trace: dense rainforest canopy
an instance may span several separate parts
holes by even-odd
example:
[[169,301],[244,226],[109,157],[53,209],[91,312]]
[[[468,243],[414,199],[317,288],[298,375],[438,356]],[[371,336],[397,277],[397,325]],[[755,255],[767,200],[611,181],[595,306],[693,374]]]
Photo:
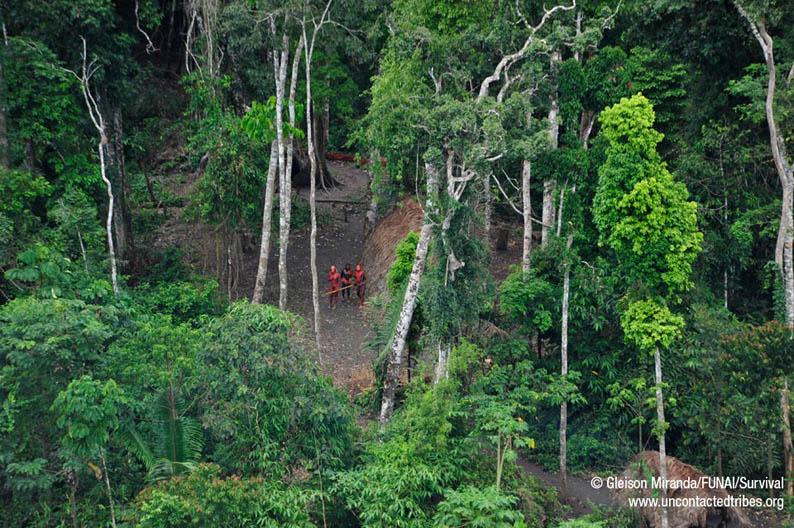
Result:
[[[794,477],[790,393],[794,378],[794,4],[784,0],[0,0],[0,526],[41,527],[528,527],[532,528],[794,526]],[[635,506],[590,481],[622,472],[633,460],[644,460],[644,476],[725,475],[779,484],[772,489],[726,490],[761,499],[761,507]],[[726,493],[724,484],[690,492],[704,497]],[[665,499],[678,492],[661,486],[645,495]]]

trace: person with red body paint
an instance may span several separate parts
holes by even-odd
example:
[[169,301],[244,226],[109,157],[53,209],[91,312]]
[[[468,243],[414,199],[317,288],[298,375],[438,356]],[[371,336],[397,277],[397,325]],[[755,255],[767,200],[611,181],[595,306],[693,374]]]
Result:
[[359,308],[364,305],[366,292],[366,284],[367,280],[365,271],[364,271],[362,266],[359,262],[356,266],[354,274],[355,284],[357,289],[358,303]]
[[332,265],[328,274],[329,288],[329,307],[333,310],[338,302],[341,274],[337,270],[336,266]]

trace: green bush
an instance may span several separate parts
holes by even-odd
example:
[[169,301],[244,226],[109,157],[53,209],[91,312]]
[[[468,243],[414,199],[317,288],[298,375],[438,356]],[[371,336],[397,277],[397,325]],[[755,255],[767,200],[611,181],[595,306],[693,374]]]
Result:
[[272,528],[310,528],[316,526],[311,521],[307,512],[307,506],[310,496],[305,492],[277,481],[270,482],[257,478],[224,477],[219,467],[211,464],[203,464],[195,471],[186,477],[176,477],[144,490],[138,498],[134,515],[136,524],[140,528],[184,528],[189,526],[202,527],[247,528],[253,526]]
[[395,259],[388,272],[387,277],[387,286],[392,294],[399,292],[407,281],[412,269],[419,237],[417,233],[412,231],[408,233],[402,241],[395,247]]
[[469,486],[459,490],[450,490],[446,492],[444,500],[439,504],[432,523],[435,528],[461,528],[471,526],[483,528],[527,528],[523,516],[515,507],[518,501],[516,497],[503,494],[494,487],[480,488]]
[[194,321],[203,315],[214,315],[220,313],[222,306],[216,296],[218,284],[215,280],[207,280],[197,284],[182,281],[176,282],[165,282],[153,285],[146,283],[141,285],[134,290],[134,297],[147,313],[167,314],[173,317],[175,321],[183,322]]
[[202,421],[210,437],[210,452],[214,461],[231,470],[281,477],[290,468],[319,462],[326,469],[338,468],[352,450],[354,423],[346,397],[334,387],[329,379],[318,377],[314,369],[314,358],[297,343],[297,317],[268,305],[254,305],[240,301],[230,306],[223,316],[209,319],[201,329],[206,337],[197,356],[197,382],[202,388]]

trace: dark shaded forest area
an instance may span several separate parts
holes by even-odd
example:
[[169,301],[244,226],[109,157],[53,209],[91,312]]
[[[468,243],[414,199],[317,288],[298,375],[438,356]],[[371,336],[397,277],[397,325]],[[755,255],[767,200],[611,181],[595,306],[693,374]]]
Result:
[[[794,372],[794,5],[788,0],[186,0],[0,0],[0,525],[12,527],[146,527],[579,528],[794,527],[794,466],[790,395]],[[634,492],[615,488],[615,475],[650,486]],[[347,263],[364,267],[347,282],[332,273]],[[654,481],[697,480],[686,490]]]

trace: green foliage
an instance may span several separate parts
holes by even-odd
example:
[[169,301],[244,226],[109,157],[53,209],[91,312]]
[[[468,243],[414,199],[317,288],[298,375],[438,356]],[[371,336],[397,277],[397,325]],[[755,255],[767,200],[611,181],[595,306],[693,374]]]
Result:
[[398,438],[381,445],[372,444],[368,450],[364,465],[358,469],[335,475],[331,492],[342,497],[347,508],[353,511],[363,527],[370,528],[417,528],[425,526],[431,517],[428,511],[433,499],[442,496],[445,485],[452,479],[443,466],[431,464],[428,460],[417,457],[414,445]]
[[50,165],[61,179],[61,184],[76,185],[88,189],[100,182],[98,171],[93,167],[86,151],[86,139],[80,124],[84,110],[77,86],[77,80],[61,68],[62,62],[53,50],[62,42],[50,41],[50,47],[43,40],[22,38],[11,38],[6,40],[3,52],[4,86],[6,93],[10,157],[14,166],[21,165],[26,158],[28,166],[31,157]]
[[119,425],[119,414],[124,401],[124,393],[112,379],[105,382],[92,379],[91,375],[84,375],[68,384],[65,390],[59,393],[51,408],[58,414],[57,424],[64,432],[62,443],[66,450],[78,457],[89,459],[95,456],[107,443],[111,434]]
[[0,207],[0,213],[19,220],[23,220],[22,214],[29,211],[36,200],[40,198],[49,196],[52,192],[52,185],[45,179],[28,171],[14,170],[0,167],[0,192],[5,197]]
[[524,336],[534,331],[544,332],[551,328],[556,310],[554,288],[551,283],[531,272],[528,277],[520,268],[514,268],[500,286],[499,291],[500,311],[514,324],[519,325]]
[[648,98],[654,108],[658,108],[656,120],[659,126],[666,130],[675,125],[676,118],[685,106],[686,84],[688,73],[684,65],[676,62],[665,52],[658,50],[653,50],[643,47],[636,47],[631,50],[627,66],[630,74],[632,93],[642,93]]
[[136,525],[145,528],[180,528],[188,526],[221,526],[233,528],[253,526],[295,528],[310,528],[316,526],[311,521],[307,512],[308,494],[296,488],[288,487],[277,481],[265,481],[259,478],[224,477],[220,468],[211,464],[203,464],[187,477],[177,477],[144,490],[138,498],[135,515]]
[[506,462],[509,468],[517,459],[517,449],[524,448],[535,449],[535,440],[527,436],[529,427],[522,417],[517,415],[521,407],[517,401],[513,400],[504,401],[499,398],[491,396],[472,397],[475,407],[476,426],[475,435],[484,438],[496,452],[495,471],[495,486],[499,491]]
[[37,244],[17,255],[17,267],[8,269],[4,274],[7,279],[17,281],[17,289],[24,291],[20,286],[24,284],[34,294],[40,297],[51,297],[79,298],[92,302],[101,302],[108,299],[112,296],[112,288],[108,279],[96,277],[86,270],[85,261],[82,268],[49,246]]
[[[15,505],[35,498],[37,493],[46,493],[55,482],[55,471],[60,469],[57,446],[63,438],[66,446],[83,454],[104,443],[115,422],[120,390],[111,380],[104,384],[81,376],[95,365],[111,336],[116,318],[115,310],[77,300],[53,299],[39,299],[28,297],[11,301],[0,308],[0,399],[6,418],[5,429],[0,436],[0,460],[5,485],[22,493],[14,495]],[[58,420],[69,431],[65,440],[57,424]],[[52,406],[61,393],[58,405]],[[11,515],[16,508],[8,508]]]
[[624,508],[620,509],[605,507],[596,507],[592,513],[583,517],[564,521],[558,526],[561,528],[633,528],[643,521],[639,512],[635,509]]
[[666,305],[656,300],[638,300],[630,303],[628,307],[621,315],[621,326],[623,327],[626,340],[636,345],[639,349],[653,352],[657,347],[668,348],[683,329],[684,321],[681,316],[673,314]]
[[262,147],[260,142],[253,139],[241,128],[241,118],[230,114],[222,114],[209,116],[201,123],[201,127],[191,141],[193,149],[208,156],[204,172],[194,191],[189,209],[189,215],[207,222],[224,226],[229,229],[235,229],[245,223],[252,226],[261,221],[261,190],[264,186],[267,162],[267,150]]
[[203,315],[218,315],[223,308],[217,298],[218,283],[214,280],[208,280],[195,284],[190,282],[176,281],[163,282],[153,285],[146,283],[139,286],[133,291],[133,295],[146,312],[166,314],[170,315],[177,321],[183,322],[196,321]]
[[177,389],[172,386],[163,390],[155,400],[151,414],[154,420],[147,429],[153,429],[155,433],[154,438],[145,439],[135,425],[128,425],[125,431],[124,440],[125,447],[139,458],[148,471],[148,480],[155,481],[171,477],[192,471],[199,460],[204,443],[203,432],[199,423],[193,418],[185,414],[186,408],[184,401]]
[[699,251],[703,236],[697,229],[697,206],[692,202],[686,202],[687,194],[684,184],[675,182],[666,172],[658,178],[649,178],[638,182],[633,188],[616,206],[623,219],[614,226],[609,240],[611,247],[620,254],[631,254],[634,258],[624,260],[629,281],[642,280],[649,288],[657,288],[663,284],[673,293],[687,289],[691,286],[690,277],[693,263]]
[[438,505],[436,514],[433,519],[433,526],[440,528],[472,526],[487,528],[522,528],[527,526],[521,513],[515,509],[517,498],[502,493],[494,487],[489,487],[483,489],[469,486],[461,490],[451,490],[446,493],[443,501]]
[[338,466],[350,451],[353,423],[345,399],[326,379],[318,377],[313,373],[309,359],[293,338],[294,326],[298,324],[294,316],[267,305],[255,305],[239,302],[232,305],[223,316],[209,320],[202,330],[208,337],[197,356],[198,383],[203,387],[202,420],[211,438],[212,459],[224,467],[259,474],[281,476],[288,467],[320,457],[326,467]]
[[483,349],[475,344],[464,338],[452,349],[448,364],[448,371],[449,379],[458,382],[464,388],[468,387],[475,379],[477,371],[481,368],[485,353]]
[[404,287],[411,272],[419,238],[418,234],[412,231],[408,233],[402,241],[395,247],[395,259],[387,274],[387,285],[393,296]]
[[271,98],[266,105],[257,101],[253,101],[250,108],[246,113],[241,122],[241,128],[249,137],[262,143],[266,143],[275,140],[276,134],[274,123],[275,109],[275,98]]
[[33,207],[37,202],[51,194],[52,186],[43,178],[26,171],[9,170],[0,166],[0,194],[4,197],[0,206],[0,267],[5,267],[9,265],[16,253],[30,238],[35,230],[40,227],[40,218],[33,211]]
[[558,525],[561,528],[605,528],[604,522],[600,521],[592,521],[586,518],[580,518],[564,521]]
[[[556,467],[558,403],[569,400],[569,465],[572,470],[613,469],[647,444],[654,392],[648,352],[664,347],[665,396],[677,405],[669,419],[677,456],[710,472],[759,478],[784,473],[780,441],[780,390],[794,363],[789,329],[768,321],[782,308],[779,275],[773,260],[781,204],[764,109],[767,74],[757,43],[731,2],[712,2],[708,8],[681,0],[633,2],[590,2],[550,15],[521,60],[509,63],[479,101],[479,86],[504,56],[519,50],[543,13],[540,3],[408,0],[390,2],[334,0],[313,57],[314,108],[331,150],[355,145],[373,162],[371,190],[379,214],[404,195],[425,194],[425,162],[436,164],[442,181],[432,209],[433,241],[409,338],[410,354],[422,370],[437,342],[452,345],[448,379],[432,387],[419,374],[397,392],[403,403],[390,425],[359,438],[347,397],[319,373],[304,322],[270,307],[220,303],[214,278],[198,277],[178,250],[162,246],[182,220],[206,222],[249,255],[252,233],[258,232],[275,108],[271,58],[284,27],[294,50],[300,18],[317,20],[323,2],[137,2],[20,0],[1,13],[5,37],[0,44],[0,149],[0,197],[0,525],[48,527],[108,524],[103,475],[111,475],[120,526],[312,526],[328,519],[327,526],[538,526],[626,528],[640,522],[628,511],[605,511],[563,522],[555,491],[520,473],[519,455]],[[514,254],[493,253],[481,234],[487,189],[494,224],[515,231],[519,222],[508,202],[520,203],[517,177],[525,160],[532,161],[532,202],[537,206],[543,181],[557,181],[556,206],[566,186],[562,230],[576,235],[572,252],[557,237],[533,252],[531,274],[512,269],[494,297],[490,280]],[[117,195],[131,208],[136,247],[118,263],[132,288],[115,297],[107,280],[106,195],[99,179],[96,130],[88,118],[76,73],[82,66],[80,35],[86,38],[93,91],[109,129],[108,168]],[[742,5],[770,31],[779,68],[774,106],[784,145],[791,152],[794,88],[786,83],[794,42],[784,0],[746,0]],[[399,245],[387,279],[390,299],[372,334],[381,372],[418,241],[412,232]],[[570,372],[556,377],[561,274],[570,265]],[[559,148],[549,149],[548,117],[554,92],[559,106]],[[308,203],[295,195],[291,227],[307,225]],[[446,186],[465,174],[476,175],[458,201]],[[453,181],[445,182],[444,155],[454,151]],[[293,133],[298,151],[305,148],[303,115]],[[120,177],[116,141],[122,142],[127,181]],[[600,114],[586,149],[581,129]],[[276,39],[261,13],[289,13],[274,17]],[[297,86],[298,115],[305,103],[302,77]],[[192,24],[189,54],[183,56],[186,24]],[[452,253],[466,266],[449,274]],[[495,176],[510,200],[490,187]],[[186,57],[192,73],[178,76]],[[567,60],[550,65],[553,50]],[[188,201],[173,193],[191,187]],[[150,53],[144,30],[159,50]]]
[[664,300],[665,296],[676,300],[678,294],[691,286],[690,275],[703,238],[697,227],[696,204],[686,201],[688,194],[684,184],[675,182],[656,152],[656,146],[662,136],[653,129],[654,112],[647,99],[639,93],[602,112],[603,135],[609,142],[606,161],[599,171],[599,186],[594,201],[594,218],[600,232],[600,240],[614,251],[631,290],[641,292],[640,295],[660,295],[661,299],[646,298],[642,300],[630,298],[621,319],[626,339],[644,350],[652,350],[659,346],[667,348],[683,328],[683,319],[671,313]]
[[418,384],[409,392],[406,404],[390,423],[384,441],[368,443],[360,466],[334,474],[331,490],[352,511],[365,527],[424,527],[432,517],[432,506],[443,494],[445,489],[451,486],[460,478],[463,460],[459,440],[452,437],[455,401],[450,387],[444,384],[426,390]]

